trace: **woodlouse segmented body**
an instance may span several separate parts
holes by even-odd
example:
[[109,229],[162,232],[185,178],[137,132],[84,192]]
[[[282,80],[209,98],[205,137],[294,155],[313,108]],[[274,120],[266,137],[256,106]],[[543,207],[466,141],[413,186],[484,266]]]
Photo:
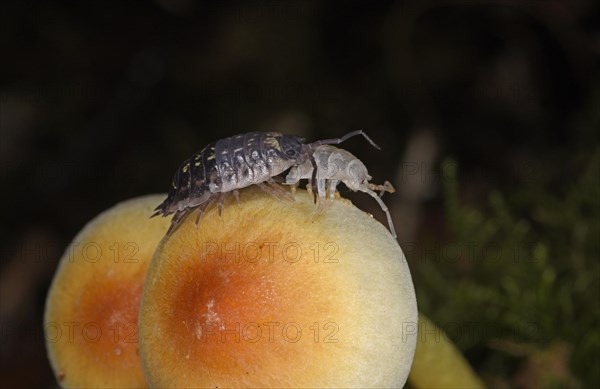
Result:
[[271,193],[275,193],[282,190],[270,179],[292,167],[307,162],[316,167],[312,153],[315,148],[324,144],[338,144],[355,135],[362,135],[372,144],[378,148],[363,131],[359,130],[347,134],[341,138],[317,141],[306,145],[303,138],[272,132],[252,132],[229,137],[210,144],[184,162],[173,177],[172,186],[167,197],[155,210],[154,216],[158,215],[167,216],[174,213],[172,223],[168,233],[172,232],[188,214],[197,209],[200,215],[215,198],[214,194],[221,194],[219,203],[222,208],[223,195],[231,191],[238,197],[237,190],[255,184]]
[[309,160],[303,163],[292,167],[286,177],[286,184],[290,184],[297,185],[300,179],[316,180],[317,191],[320,198],[327,199],[327,192],[332,200],[335,194],[337,185],[342,182],[353,191],[361,191],[367,193],[376,199],[382,209],[386,214],[391,234],[396,238],[396,235],[391,216],[388,209],[380,198],[373,190],[380,191],[382,196],[385,191],[392,193],[395,191],[392,185],[387,181],[382,185],[373,184],[369,182],[372,178],[368,173],[367,169],[363,163],[356,157],[348,151],[328,145],[322,145],[315,148],[313,152],[313,157],[316,163],[317,170],[315,178],[313,165]]

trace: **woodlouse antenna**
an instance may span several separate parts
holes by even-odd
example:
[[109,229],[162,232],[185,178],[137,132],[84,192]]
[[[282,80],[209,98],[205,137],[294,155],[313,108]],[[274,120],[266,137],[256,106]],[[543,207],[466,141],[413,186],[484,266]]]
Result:
[[312,148],[317,147],[321,145],[332,144],[339,144],[354,136],[361,135],[374,147],[379,150],[382,149],[362,130],[355,130],[339,138],[328,139],[324,140],[318,140],[308,145]]
[[369,190],[370,189],[375,191],[379,191],[379,197],[382,197],[385,192],[391,193],[395,193],[395,189],[390,182],[386,180],[382,185],[375,184],[371,183],[368,183]]
[[[385,212],[389,226],[390,231],[393,237],[396,239],[397,237],[389,209],[387,207],[378,195],[373,191],[365,187],[364,187],[360,189],[360,190],[372,196],[379,204],[382,210]],[[384,185],[381,186],[385,186],[385,183]]]

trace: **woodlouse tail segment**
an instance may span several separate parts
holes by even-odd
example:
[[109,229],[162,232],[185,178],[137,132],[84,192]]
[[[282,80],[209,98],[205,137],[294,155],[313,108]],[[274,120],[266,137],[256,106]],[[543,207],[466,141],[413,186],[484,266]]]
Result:
[[332,144],[339,144],[354,136],[361,135],[374,147],[379,150],[382,149],[362,130],[355,130],[339,138],[328,139],[324,140],[319,140],[312,143],[309,146],[313,149],[321,145]]
[[149,217],[152,218],[161,214],[164,218],[174,212],[170,211],[172,212],[168,212],[169,206],[172,202],[172,200],[170,196],[168,196],[154,209],[154,213]]
[[160,215],[166,216],[165,213],[165,211],[164,202],[162,203],[154,209],[155,212],[149,217],[152,218],[157,216]]

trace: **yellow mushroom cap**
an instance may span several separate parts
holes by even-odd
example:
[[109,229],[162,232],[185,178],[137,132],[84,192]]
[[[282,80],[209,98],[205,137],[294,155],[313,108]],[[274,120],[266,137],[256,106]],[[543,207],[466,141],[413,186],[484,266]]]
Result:
[[100,214],[86,225],[69,246],[62,257],[48,293],[45,310],[44,327],[49,358],[59,384],[64,387],[147,387],[139,359],[137,332],[139,308],[145,273],[158,243],[168,229],[169,218],[149,218],[155,206],[162,201],[165,195],[150,195],[123,202]]
[[384,226],[346,200],[329,201],[319,210],[305,191],[298,191],[295,202],[279,201],[272,196],[251,188],[242,192],[240,207],[230,195],[220,218],[217,207],[208,210],[196,226],[194,215],[188,217],[172,235],[162,240],[148,269],[140,311],[140,349],[146,377],[151,386],[162,387],[401,387],[406,381],[414,355],[416,340],[417,310],[414,289],[405,258],[399,246]]

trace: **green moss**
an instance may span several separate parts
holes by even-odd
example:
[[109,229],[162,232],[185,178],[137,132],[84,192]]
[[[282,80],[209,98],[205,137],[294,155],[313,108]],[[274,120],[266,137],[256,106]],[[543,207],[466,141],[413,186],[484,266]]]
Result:
[[444,236],[424,236],[420,245],[424,248],[418,256],[408,254],[414,265],[419,307],[449,334],[490,386],[507,385],[513,387],[600,387],[600,260],[600,149],[589,157],[577,178],[557,191],[548,189],[551,185],[548,174],[540,174],[537,180],[507,190],[490,192],[485,209],[461,204],[457,164],[449,160],[442,165],[446,221]]

